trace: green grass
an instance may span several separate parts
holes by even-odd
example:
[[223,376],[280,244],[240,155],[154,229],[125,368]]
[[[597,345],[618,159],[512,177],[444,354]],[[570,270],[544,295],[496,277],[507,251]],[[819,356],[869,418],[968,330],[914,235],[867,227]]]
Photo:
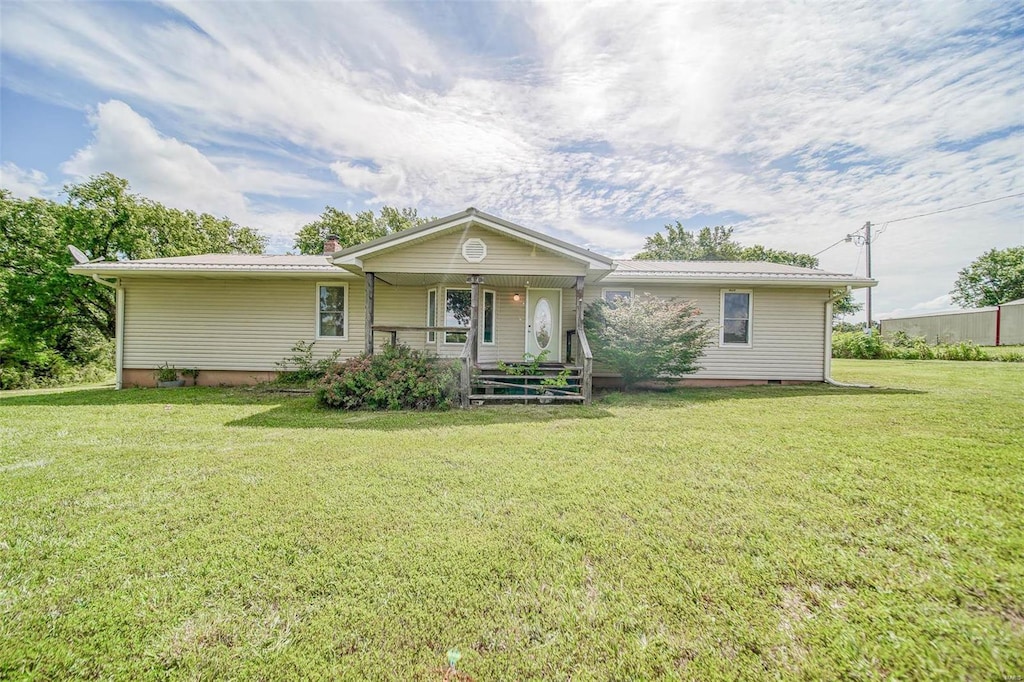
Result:
[[986,346],[982,347],[985,353],[991,356],[1020,355],[1024,355],[1024,345],[1009,345],[1005,346]]
[[303,398],[216,389],[128,390],[95,389],[0,396],[0,678],[343,678],[441,679],[448,649],[461,650],[460,672],[475,679],[1000,678],[1024,673],[1024,366],[1000,363],[834,361],[837,378],[886,388],[782,387],[688,390],[668,394],[608,396],[592,407],[504,407],[438,414],[328,413]]

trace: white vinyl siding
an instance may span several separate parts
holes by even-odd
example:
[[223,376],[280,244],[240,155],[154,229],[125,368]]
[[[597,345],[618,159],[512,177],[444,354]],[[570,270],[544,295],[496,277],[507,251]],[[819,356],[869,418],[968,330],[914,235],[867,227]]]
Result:
[[[362,259],[365,272],[392,273],[433,273],[540,275],[584,275],[587,267],[582,263],[551,252],[543,248],[514,239],[482,227],[474,226],[467,229],[454,230],[435,237],[415,241]],[[478,263],[467,262],[462,255],[462,246],[465,241],[473,238],[482,240],[486,245],[486,257]]]
[[[325,357],[338,348],[346,359],[364,351],[364,278],[338,277],[347,284],[347,339],[316,338],[315,287],[325,279],[278,277],[234,277],[125,278],[124,368],[151,369],[163,364],[214,370],[275,371],[297,341],[314,342],[315,357]],[[700,362],[703,368],[693,376],[700,378],[822,380],[824,371],[824,304],[828,297],[828,289],[754,288],[753,293],[752,332],[755,343],[752,348],[721,348],[714,342]],[[525,294],[523,287],[492,287],[495,294],[495,344],[480,344],[480,362],[521,360],[525,348]],[[377,325],[423,326],[427,286],[409,287],[377,285],[375,319]],[[635,292],[695,300],[705,316],[717,327],[720,319],[720,287],[634,283]],[[428,348],[448,357],[458,357],[462,345],[426,344],[424,332],[399,332],[398,341],[418,349]],[[562,299],[563,347],[565,330],[576,327],[573,290],[564,289]],[[601,287],[588,286],[585,300],[588,304],[601,296]],[[391,339],[388,332],[375,333],[375,347],[379,349]]]
[[297,341],[314,342],[315,357],[326,357],[335,349],[341,350],[345,358],[355,356],[363,350],[364,286],[361,278],[347,280],[348,338],[317,338],[317,280],[295,278],[253,278],[236,276],[220,278],[181,277],[124,279],[125,295],[124,368],[154,368],[166,362],[176,366],[215,370],[276,371],[276,363],[292,354],[291,349]]
[[[711,379],[787,380],[822,381],[824,376],[824,305],[829,297],[829,290],[791,287],[752,288],[751,334],[754,341],[752,347],[722,347],[717,343],[720,320],[721,290],[719,286],[696,286],[665,284],[646,285],[638,282],[632,285],[637,295],[649,293],[662,297],[695,301],[702,314],[715,328],[714,340],[698,363],[702,368],[688,377]],[[600,296],[600,291],[591,287],[584,293],[587,305]]]

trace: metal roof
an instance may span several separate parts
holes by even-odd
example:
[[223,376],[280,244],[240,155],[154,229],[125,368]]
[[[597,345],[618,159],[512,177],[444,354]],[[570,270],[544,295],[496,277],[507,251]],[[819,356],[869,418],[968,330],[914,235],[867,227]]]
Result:
[[757,261],[676,261],[616,260],[616,269],[605,278],[603,282],[661,281],[668,282],[680,282],[684,281],[721,283],[736,282],[770,282],[790,284],[821,284],[861,288],[876,285],[875,280],[842,273],[838,273],[783,264]]
[[118,261],[99,261],[73,266],[70,271],[77,274],[139,272],[311,272],[340,273],[339,269],[331,264],[327,258],[321,255],[275,255],[253,254],[202,254],[189,256]]
[[[578,247],[560,242],[472,209],[459,214],[327,256],[320,255],[207,254],[176,257],[89,263],[73,266],[69,271],[79,274],[103,274],[111,276],[127,273],[201,273],[328,274],[346,276],[348,272],[331,261],[340,254],[361,253],[371,245],[384,245],[399,237],[439,227],[456,220],[479,217],[500,223],[509,228],[591,257],[614,268],[602,281],[607,283],[644,282],[687,282],[737,284],[754,284],[768,282],[790,285],[815,285],[864,287],[876,285],[876,280],[839,273],[775,263],[751,261],[689,261],[613,260]],[[1009,304],[1020,304],[1023,300]]]

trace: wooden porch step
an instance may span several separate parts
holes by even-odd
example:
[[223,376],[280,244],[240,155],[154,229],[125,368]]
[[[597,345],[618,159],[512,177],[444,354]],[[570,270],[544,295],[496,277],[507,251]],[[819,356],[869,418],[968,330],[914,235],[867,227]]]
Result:
[[470,394],[470,401],[556,401],[583,402],[584,396],[579,394],[569,395],[545,395],[539,394],[527,395],[487,394]]
[[[552,379],[552,376],[522,376],[493,374],[482,374],[473,376],[473,380],[497,380],[506,381],[529,380],[534,380],[539,381]],[[578,380],[582,378],[578,375],[571,374],[566,376],[566,380]]]

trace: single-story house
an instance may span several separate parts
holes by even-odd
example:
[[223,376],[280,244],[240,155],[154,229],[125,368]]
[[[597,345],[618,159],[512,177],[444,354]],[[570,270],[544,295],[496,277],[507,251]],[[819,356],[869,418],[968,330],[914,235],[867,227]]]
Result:
[[928,343],[955,343],[969,341],[984,346],[1016,345],[1024,343],[1024,298],[993,306],[950,311],[889,317],[880,321],[880,333],[888,339],[898,332],[903,332],[912,337],[924,337]]
[[344,359],[395,341],[462,360],[466,372],[493,369],[498,361],[518,362],[528,353],[572,368],[580,386],[580,399],[589,398],[592,379],[591,351],[582,327],[585,306],[601,297],[610,300],[644,293],[693,300],[720,332],[688,383],[724,385],[829,381],[832,305],[836,291],[873,286],[876,281],[844,274],[763,262],[668,262],[613,259],[471,208],[411,229],[342,250],[329,238],[323,255],[254,255],[216,254],[128,261],[82,263],[71,268],[72,273],[90,276],[117,289],[117,387],[154,385],[154,369],[167,362],[179,368],[199,368],[199,384],[244,384],[273,378],[297,341],[312,342],[318,358],[338,350]]

